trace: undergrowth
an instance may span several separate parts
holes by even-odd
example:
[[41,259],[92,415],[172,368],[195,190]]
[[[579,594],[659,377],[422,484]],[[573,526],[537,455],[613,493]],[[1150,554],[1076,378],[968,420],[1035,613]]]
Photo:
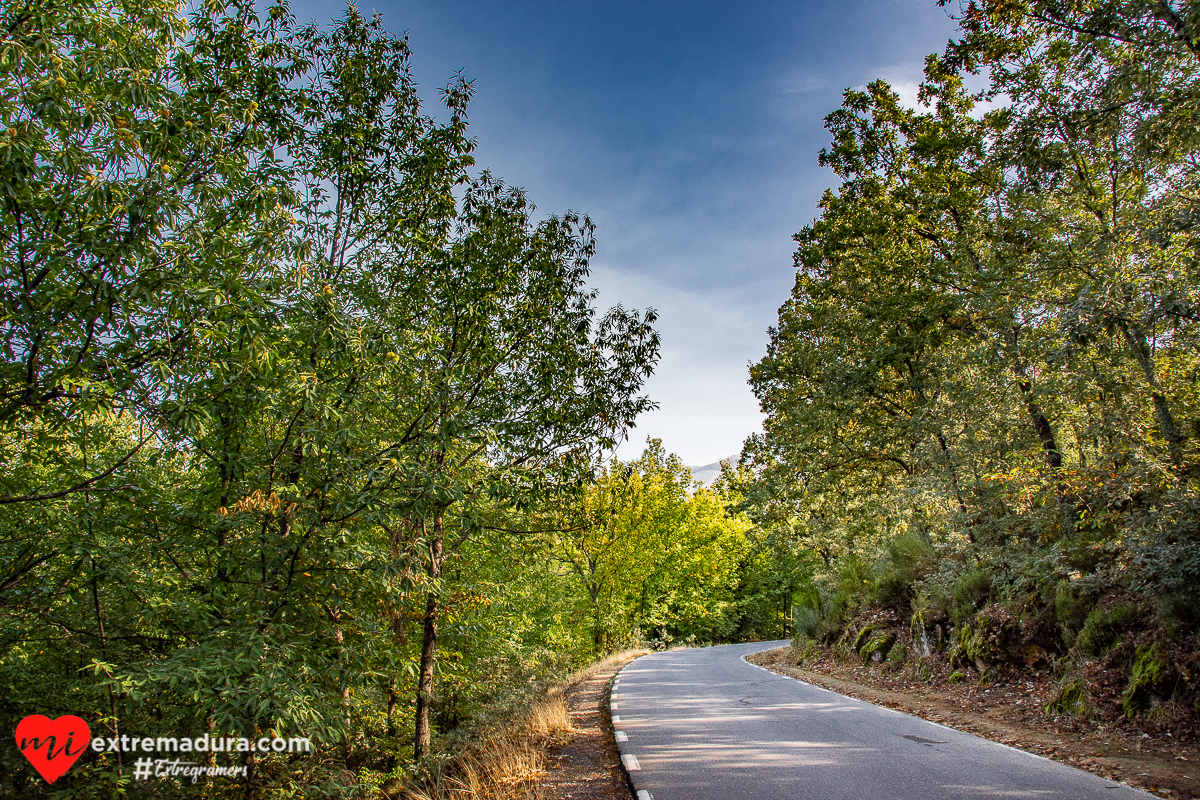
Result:
[[644,651],[623,651],[609,656],[552,684],[531,687],[470,724],[465,734],[446,741],[441,751],[428,758],[414,778],[400,779],[395,775],[377,775],[373,797],[379,800],[544,800],[547,796],[542,785],[551,748],[569,742],[573,734],[566,696],[571,687]]

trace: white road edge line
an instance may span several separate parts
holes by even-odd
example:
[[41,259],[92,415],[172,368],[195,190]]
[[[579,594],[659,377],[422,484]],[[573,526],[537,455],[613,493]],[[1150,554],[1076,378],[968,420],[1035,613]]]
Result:
[[620,716],[618,715],[613,715],[611,718],[612,724],[616,724],[620,723]]
[[622,762],[627,771],[640,771],[641,769],[640,765],[635,755],[630,753],[628,753],[621,756]]
[[628,738],[626,732],[622,731],[614,731],[615,740],[618,742],[627,742]]
[[610,709],[613,710],[617,710],[619,707],[619,703],[615,702],[610,702]]
[[652,794],[646,790],[638,790],[637,795],[637,800],[653,800]]

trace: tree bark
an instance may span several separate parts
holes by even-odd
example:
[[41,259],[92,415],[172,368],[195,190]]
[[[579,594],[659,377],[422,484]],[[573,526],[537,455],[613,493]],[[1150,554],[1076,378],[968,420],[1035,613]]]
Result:
[[431,585],[427,593],[418,681],[414,743],[414,759],[419,760],[429,752],[431,744],[431,733],[430,714],[433,697],[433,674],[436,658],[438,627],[440,608],[440,589],[438,582],[440,578],[443,555],[443,519],[440,512],[434,520],[434,533],[427,570]]
[[1029,421],[1041,444],[1046,465],[1054,475],[1054,487],[1063,533],[1069,535],[1074,532],[1076,517],[1076,501],[1061,475],[1063,459],[1052,425],[1037,401],[1025,362],[1020,355],[1019,338],[1020,327],[1014,323],[1008,330],[1009,357],[1026,410]]
[[1160,434],[1167,443],[1169,459],[1177,471],[1183,469],[1183,446],[1185,438],[1175,421],[1168,402],[1161,389],[1150,349],[1143,331],[1130,327],[1126,322],[1120,321],[1120,328],[1144,375],[1151,389],[1151,397]]
[[1030,422],[1042,445],[1045,460],[1048,467],[1057,473],[1062,468],[1062,456],[1052,426],[1035,398],[1025,363],[1020,356],[1018,341],[1018,329],[1015,325],[1008,331],[1010,350],[1010,361],[1018,383]]

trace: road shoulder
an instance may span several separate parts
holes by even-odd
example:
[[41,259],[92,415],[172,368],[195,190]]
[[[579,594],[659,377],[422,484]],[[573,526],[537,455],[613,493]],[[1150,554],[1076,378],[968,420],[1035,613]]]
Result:
[[554,800],[633,800],[613,736],[608,697],[611,680],[618,669],[646,651],[623,653],[620,658],[606,660],[572,682],[565,691],[573,731],[570,741],[555,747],[550,753],[551,768],[540,787],[544,797]]

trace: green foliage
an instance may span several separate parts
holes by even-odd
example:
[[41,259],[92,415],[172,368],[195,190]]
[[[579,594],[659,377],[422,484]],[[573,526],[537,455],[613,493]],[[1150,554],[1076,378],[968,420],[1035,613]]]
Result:
[[1122,695],[1121,707],[1127,717],[1133,717],[1149,704],[1150,692],[1159,687],[1165,682],[1168,669],[1161,652],[1155,644],[1150,646],[1137,648],[1135,658],[1130,671],[1129,682]]
[[1062,629],[1064,640],[1069,645],[1073,642],[1076,635],[1083,627],[1090,609],[1090,604],[1085,596],[1079,591],[1078,587],[1067,581],[1061,581],[1055,589],[1055,612],[1057,620]]
[[1044,711],[1048,714],[1063,713],[1079,717],[1087,715],[1090,710],[1085,690],[1079,681],[1070,681],[1061,687],[1057,697],[1045,706]]
[[953,632],[948,656],[951,663],[973,666],[981,673],[986,670],[993,658],[992,645],[984,630],[968,625],[962,625]]
[[896,642],[895,634],[889,631],[875,631],[862,646],[858,648],[858,653],[864,664],[868,664],[872,662],[880,662],[888,658],[892,649]]
[[886,558],[881,561],[875,588],[876,603],[884,607],[894,609],[901,613],[908,613],[915,598],[916,584],[931,571],[936,561],[936,554],[929,540],[915,533],[907,533],[886,543]]
[[1127,603],[1119,602],[1107,607],[1098,607],[1089,613],[1076,640],[1075,646],[1083,652],[1095,655],[1101,654],[1112,646],[1121,632],[1131,626],[1139,618],[1139,608]]
[[818,609],[797,605],[792,608],[795,637],[800,640],[811,640],[816,638],[821,620],[821,615]]
[[[449,731],[504,695],[504,687],[562,672],[586,657],[589,645],[571,578],[547,563],[546,510],[571,502],[593,477],[599,449],[612,447],[650,402],[638,392],[658,357],[653,312],[598,311],[587,283],[595,246],[591,221],[574,214],[536,218],[526,195],[474,167],[465,118],[473,87],[459,78],[445,88],[442,120],[424,110],[410,72],[408,44],[353,8],[327,26],[297,24],[284,4],[206,3],[195,6],[116,2],[10,4],[0,11],[8,37],[0,51],[0,174],[4,264],[0,296],[0,603],[0,714],[9,727],[28,713],[84,715],[96,735],[305,735],[317,746],[308,758],[257,754],[240,794],[304,791],[334,797],[357,793],[346,769],[399,776],[431,748],[433,728]],[[742,528],[707,494],[683,505],[690,538],[675,536],[653,583],[654,619],[693,628],[704,626],[746,549]],[[110,759],[76,768],[54,787],[74,795],[195,796],[207,787],[119,784]],[[18,754],[0,755],[0,794],[46,794]]]
[[752,555],[746,520],[728,514],[718,495],[693,483],[690,473],[677,456],[666,453],[659,440],[650,439],[640,459],[626,463],[614,460],[576,500],[555,515],[553,554],[573,575],[578,587],[578,617],[587,621],[594,652],[604,653],[648,638],[665,646],[680,640],[708,642],[727,640],[738,632],[737,588],[746,559]]
[[[1018,4],[983,0],[961,14],[962,36],[928,59],[918,105],[910,107],[882,80],[848,92],[826,121],[831,143],[819,156],[839,180],[822,198],[819,216],[796,234],[796,279],[750,381],[767,419],[742,450],[741,508],[763,530],[788,530],[812,557],[811,582],[821,593],[818,637],[837,641],[857,612],[881,606],[910,619],[914,645],[929,653],[952,621],[957,659],[1035,664],[1058,656],[1066,642],[1092,653],[1108,647],[1133,617],[1118,617],[1117,600],[1155,611],[1162,634],[1193,648],[1200,633],[1200,536],[1196,522],[1200,352],[1200,236],[1195,211],[1200,140],[1192,123],[1200,111],[1200,52],[1172,13],[1149,3],[1071,4],[1041,0]],[[989,80],[980,91],[967,90],[968,75]]]
[[984,570],[970,570],[962,573],[952,586],[950,614],[952,620],[957,624],[969,622],[986,603],[992,592],[992,576]]
[[891,568],[913,583],[933,569],[937,554],[928,538],[919,534],[909,532],[889,541],[886,546]]

